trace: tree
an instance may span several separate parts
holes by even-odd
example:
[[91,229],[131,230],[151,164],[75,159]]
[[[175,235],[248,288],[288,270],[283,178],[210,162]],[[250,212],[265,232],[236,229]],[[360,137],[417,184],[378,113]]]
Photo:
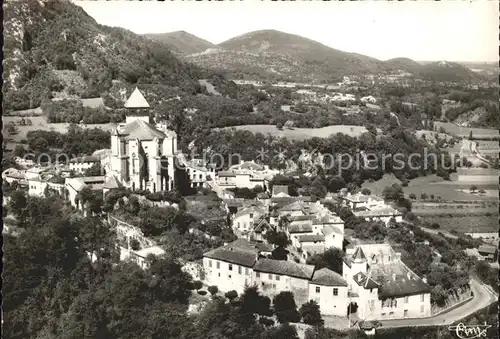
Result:
[[22,157],[25,153],[26,151],[24,147],[20,145],[16,145],[16,146],[13,152],[13,155],[17,157]]
[[289,120],[285,122],[284,127],[288,129],[293,129],[294,127],[294,122],[291,120]]
[[232,290],[225,293],[225,297],[231,301],[231,302],[238,297],[238,293],[234,290]]
[[213,285],[207,288],[208,292],[213,296],[217,294],[219,290],[217,286]]
[[196,290],[198,290],[202,288],[203,287],[203,283],[201,281],[197,280],[193,282],[193,288]]
[[363,188],[361,191],[362,194],[367,196],[371,195],[371,191],[367,188]]
[[136,251],[140,250],[140,244],[138,240],[134,238],[130,241],[130,245],[132,250]]
[[441,226],[437,223],[432,223],[430,226],[430,228],[435,229],[439,229],[440,227]]
[[280,324],[279,326],[275,326],[270,328],[263,334],[262,339],[299,339],[299,338],[296,327],[287,323],[283,323],[285,324]]
[[278,130],[282,130],[284,125],[283,124],[282,122],[278,122],[277,124],[276,122],[276,127]]
[[8,206],[11,211],[17,218],[21,218],[24,214],[24,212],[27,206],[27,198],[24,192],[19,190],[14,190],[10,195],[10,200]]
[[256,286],[247,286],[244,291],[240,298],[240,307],[242,313],[253,314],[257,314],[267,316],[273,315],[270,309],[270,304],[271,302],[269,298],[264,296],[260,295]]
[[291,245],[291,241],[288,237],[286,233],[280,231],[278,232],[274,230],[271,230],[264,235],[264,236],[267,242],[275,245],[279,247],[285,248],[290,245]]
[[7,130],[8,134],[13,135],[19,133],[19,129],[16,127],[15,123],[12,122],[7,125]]
[[415,193],[411,193],[409,196],[410,199],[412,200],[416,200],[416,196]]
[[325,267],[331,270],[340,274],[342,273],[342,270],[344,253],[342,250],[335,248],[330,248],[320,254],[316,254],[308,258],[307,263],[316,267],[316,270],[318,270]]
[[273,298],[274,311],[277,318],[280,323],[293,322],[299,322],[301,318],[300,314],[297,310],[297,307],[295,302],[293,293],[289,291],[281,292]]
[[385,200],[390,201],[394,201],[396,202],[403,198],[404,198],[403,190],[401,186],[397,184],[394,184],[390,186],[385,187],[382,194]]
[[306,303],[301,306],[299,311],[304,323],[315,326],[323,325],[324,324],[324,320],[322,318],[320,310],[318,303],[313,300],[310,300],[310,301]]
[[424,200],[428,199],[428,195],[426,193],[422,193],[420,197],[423,201]]
[[479,189],[478,193],[482,195],[486,193],[487,192],[483,189]]
[[471,193],[475,193],[477,189],[478,189],[476,185],[472,185],[469,190],[470,190]]
[[85,170],[83,175],[86,177],[96,176],[100,176],[103,175],[103,168],[102,168],[100,163],[95,163],[89,168]]

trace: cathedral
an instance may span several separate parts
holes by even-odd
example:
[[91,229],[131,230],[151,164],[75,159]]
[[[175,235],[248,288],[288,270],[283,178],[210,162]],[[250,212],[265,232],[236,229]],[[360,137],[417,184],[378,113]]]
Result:
[[135,190],[148,190],[152,192],[174,189],[174,162],[177,156],[177,136],[174,131],[168,130],[165,126],[157,127],[149,122],[149,105],[137,86],[124,105],[127,110],[126,121],[113,130],[111,136],[111,153],[107,160],[107,164],[105,189],[110,189],[122,186]]

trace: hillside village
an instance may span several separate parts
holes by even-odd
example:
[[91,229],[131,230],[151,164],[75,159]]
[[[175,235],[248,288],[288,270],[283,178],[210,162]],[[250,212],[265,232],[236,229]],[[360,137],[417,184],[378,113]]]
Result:
[[[286,173],[252,161],[245,161],[217,171],[215,164],[204,163],[202,159],[189,159],[177,147],[177,135],[163,124],[149,124],[149,104],[137,87],[123,104],[128,111],[125,122],[119,125],[111,132],[110,149],[95,150],[94,154],[73,159],[67,165],[39,167],[32,162],[24,162],[25,170],[6,170],[2,175],[5,182],[27,188],[28,196],[47,197],[55,194],[66,198],[70,205],[88,215],[97,213],[92,207],[92,198],[83,199],[86,194],[101,195],[100,201],[105,201],[109,195],[124,189],[132,193],[144,191],[150,192],[142,202],[160,206],[172,206],[178,210],[178,205],[162,198],[153,203],[150,198],[157,193],[172,191],[177,187],[176,166],[180,166],[187,177],[189,189],[215,192],[220,202],[218,208],[226,214],[227,225],[236,239],[204,253],[201,261],[185,261],[183,267],[206,286],[216,286],[221,293],[233,291],[241,295],[248,286],[257,286],[264,296],[272,298],[282,292],[292,292],[298,305],[314,300],[318,305],[323,315],[350,319],[348,323],[431,317],[436,311],[431,305],[431,290],[426,277],[420,277],[402,262],[401,255],[390,244],[357,239],[345,233],[345,220],[336,213],[346,209],[356,217],[369,222],[381,222],[382,227],[392,228],[405,222],[403,213],[395,204],[368,192],[327,194],[324,198],[316,200],[310,196],[291,196],[288,185],[273,184],[274,177]],[[168,254],[154,239],[146,236],[141,228],[109,213],[107,219],[117,229],[120,260],[131,260],[144,269],[148,268],[153,256],[160,257]],[[326,267],[321,268],[311,264],[311,259],[333,250],[344,253],[341,269],[336,271]],[[253,199],[236,197],[242,190],[257,191]],[[97,260],[97,253],[87,252],[91,260]],[[93,170],[99,172],[92,176],[81,176]]]

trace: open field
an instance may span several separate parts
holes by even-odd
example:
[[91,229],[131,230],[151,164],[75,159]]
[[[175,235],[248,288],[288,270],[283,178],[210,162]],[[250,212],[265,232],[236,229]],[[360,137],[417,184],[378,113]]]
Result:
[[[435,175],[430,175],[425,177],[421,177],[411,180],[408,186],[403,188],[406,198],[413,192],[419,200],[421,193],[426,193],[428,196],[433,195],[437,198],[439,196],[444,200],[486,200],[493,201],[498,199],[498,195],[484,194],[486,195],[471,194],[467,192],[456,191],[460,189],[468,190],[473,183],[479,189],[484,189],[486,192],[498,189],[498,183],[487,183],[483,184],[476,182],[472,183],[468,182],[460,182],[456,181],[457,176],[454,172],[451,176],[452,181],[445,181],[441,178]],[[393,174],[386,174],[381,180],[374,182],[365,182],[362,186],[371,190],[372,193],[378,195],[382,195],[383,189],[395,183],[402,184]]]
[[486,150],[494,149],[498,150],[500,149],[500,145],[498,141],[481,141],[477,142],[477,148],[479,151]]
[[343,133],[353,137],[356,137],[367,131],[364,126],[338,125],[334,125],[321,128],[299,128],[278,130],[275,125],[244,125],[240,126],[236,126],[223,128],[224,129],[229,129],[233,128],[239,130],[246,130],[255,133],[261,133],[265,135],[269,134],[275,137],[285,137],[292,140],[303,140],[315,137],[326,138],[333,134]]
[[434,122],[435,129],[439,130],[440,127],[443,127],[447,133],[454,134],[458,136],[465,137],[469,137],[470,132],[472,131],[473,138],[500,138],[500,132],[496,129],[473,128],[465,127],[461,127],[456,125],[452,123],[438,122]]
[[480,233],[487,232],[498,232],[498,216],[492,215],[484,215],[482,216],[455,216],[451,217],[447,216],[434,216],[424,217],[423,219],[432,223],[438,223],[441,227],[437,231],[443,230],[450,231],[448,232],[454,231],[463,233],[476,232]]
[[[20,142],[22,139],[26,139],[27,134],[29,131],[40,130],[51,130],[63,133],[67,132],[70,123],[47,123],[45,117],[37,116],[28,118],[32,121],[32,126],[17,126],[19,133],[12,135],[7,135],[5,128],[8,123],[12,121],[16,122],[16,121],[21,119],[23,117],[17,116],[4,116],[2,118],[4,129],[2,132],[5,140],[16,142]],[[107,124],[91,124],[85,125],[85,128],[92,128],[96,127],[107,131],[111,131],[117,125],[113,123],[109,123]]]

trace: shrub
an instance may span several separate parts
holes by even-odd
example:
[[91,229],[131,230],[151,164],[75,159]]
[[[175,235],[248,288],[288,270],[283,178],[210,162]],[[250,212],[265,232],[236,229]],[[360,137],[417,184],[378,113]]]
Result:
[[323,325],[324,321],[321,316],[320,309],[319,305],[315,301],[311,300],[310,301],[306,303],[301,306],[299,311],[304,323],[310,325],[318,326],[319,325]]
[[263,316],[262,315],[259,319],[259,323],[262,325],[270,327],[275,325],[275,321],[271,318]]
[[437,223],[432,223],[430,226],[430,228],[435,229],[439,229],[440,227],[441,226]]
[[136,239],[132,239],[130,242],[131,249],[135,251],[141,250],[140,249],[140,244],[138,240]]
[[207,290],[209,291],[207,292],[211,292],[209,293],[213,296],[219,291],[217,286],[213,285],[211,286],[209,286]]
[[200,290],[202,288],[203,284],[201,281],[197,280],[193,282],[193,288],[196,290]]
[[207,291],[203,290],[198,290],[197,292],[198,294],[203,296],[207,294]]
[[238,293],[234,290],[233,290],[231,291],[230,291],[226,293],[225,292],[225,297],[231,301],[238,297]]

